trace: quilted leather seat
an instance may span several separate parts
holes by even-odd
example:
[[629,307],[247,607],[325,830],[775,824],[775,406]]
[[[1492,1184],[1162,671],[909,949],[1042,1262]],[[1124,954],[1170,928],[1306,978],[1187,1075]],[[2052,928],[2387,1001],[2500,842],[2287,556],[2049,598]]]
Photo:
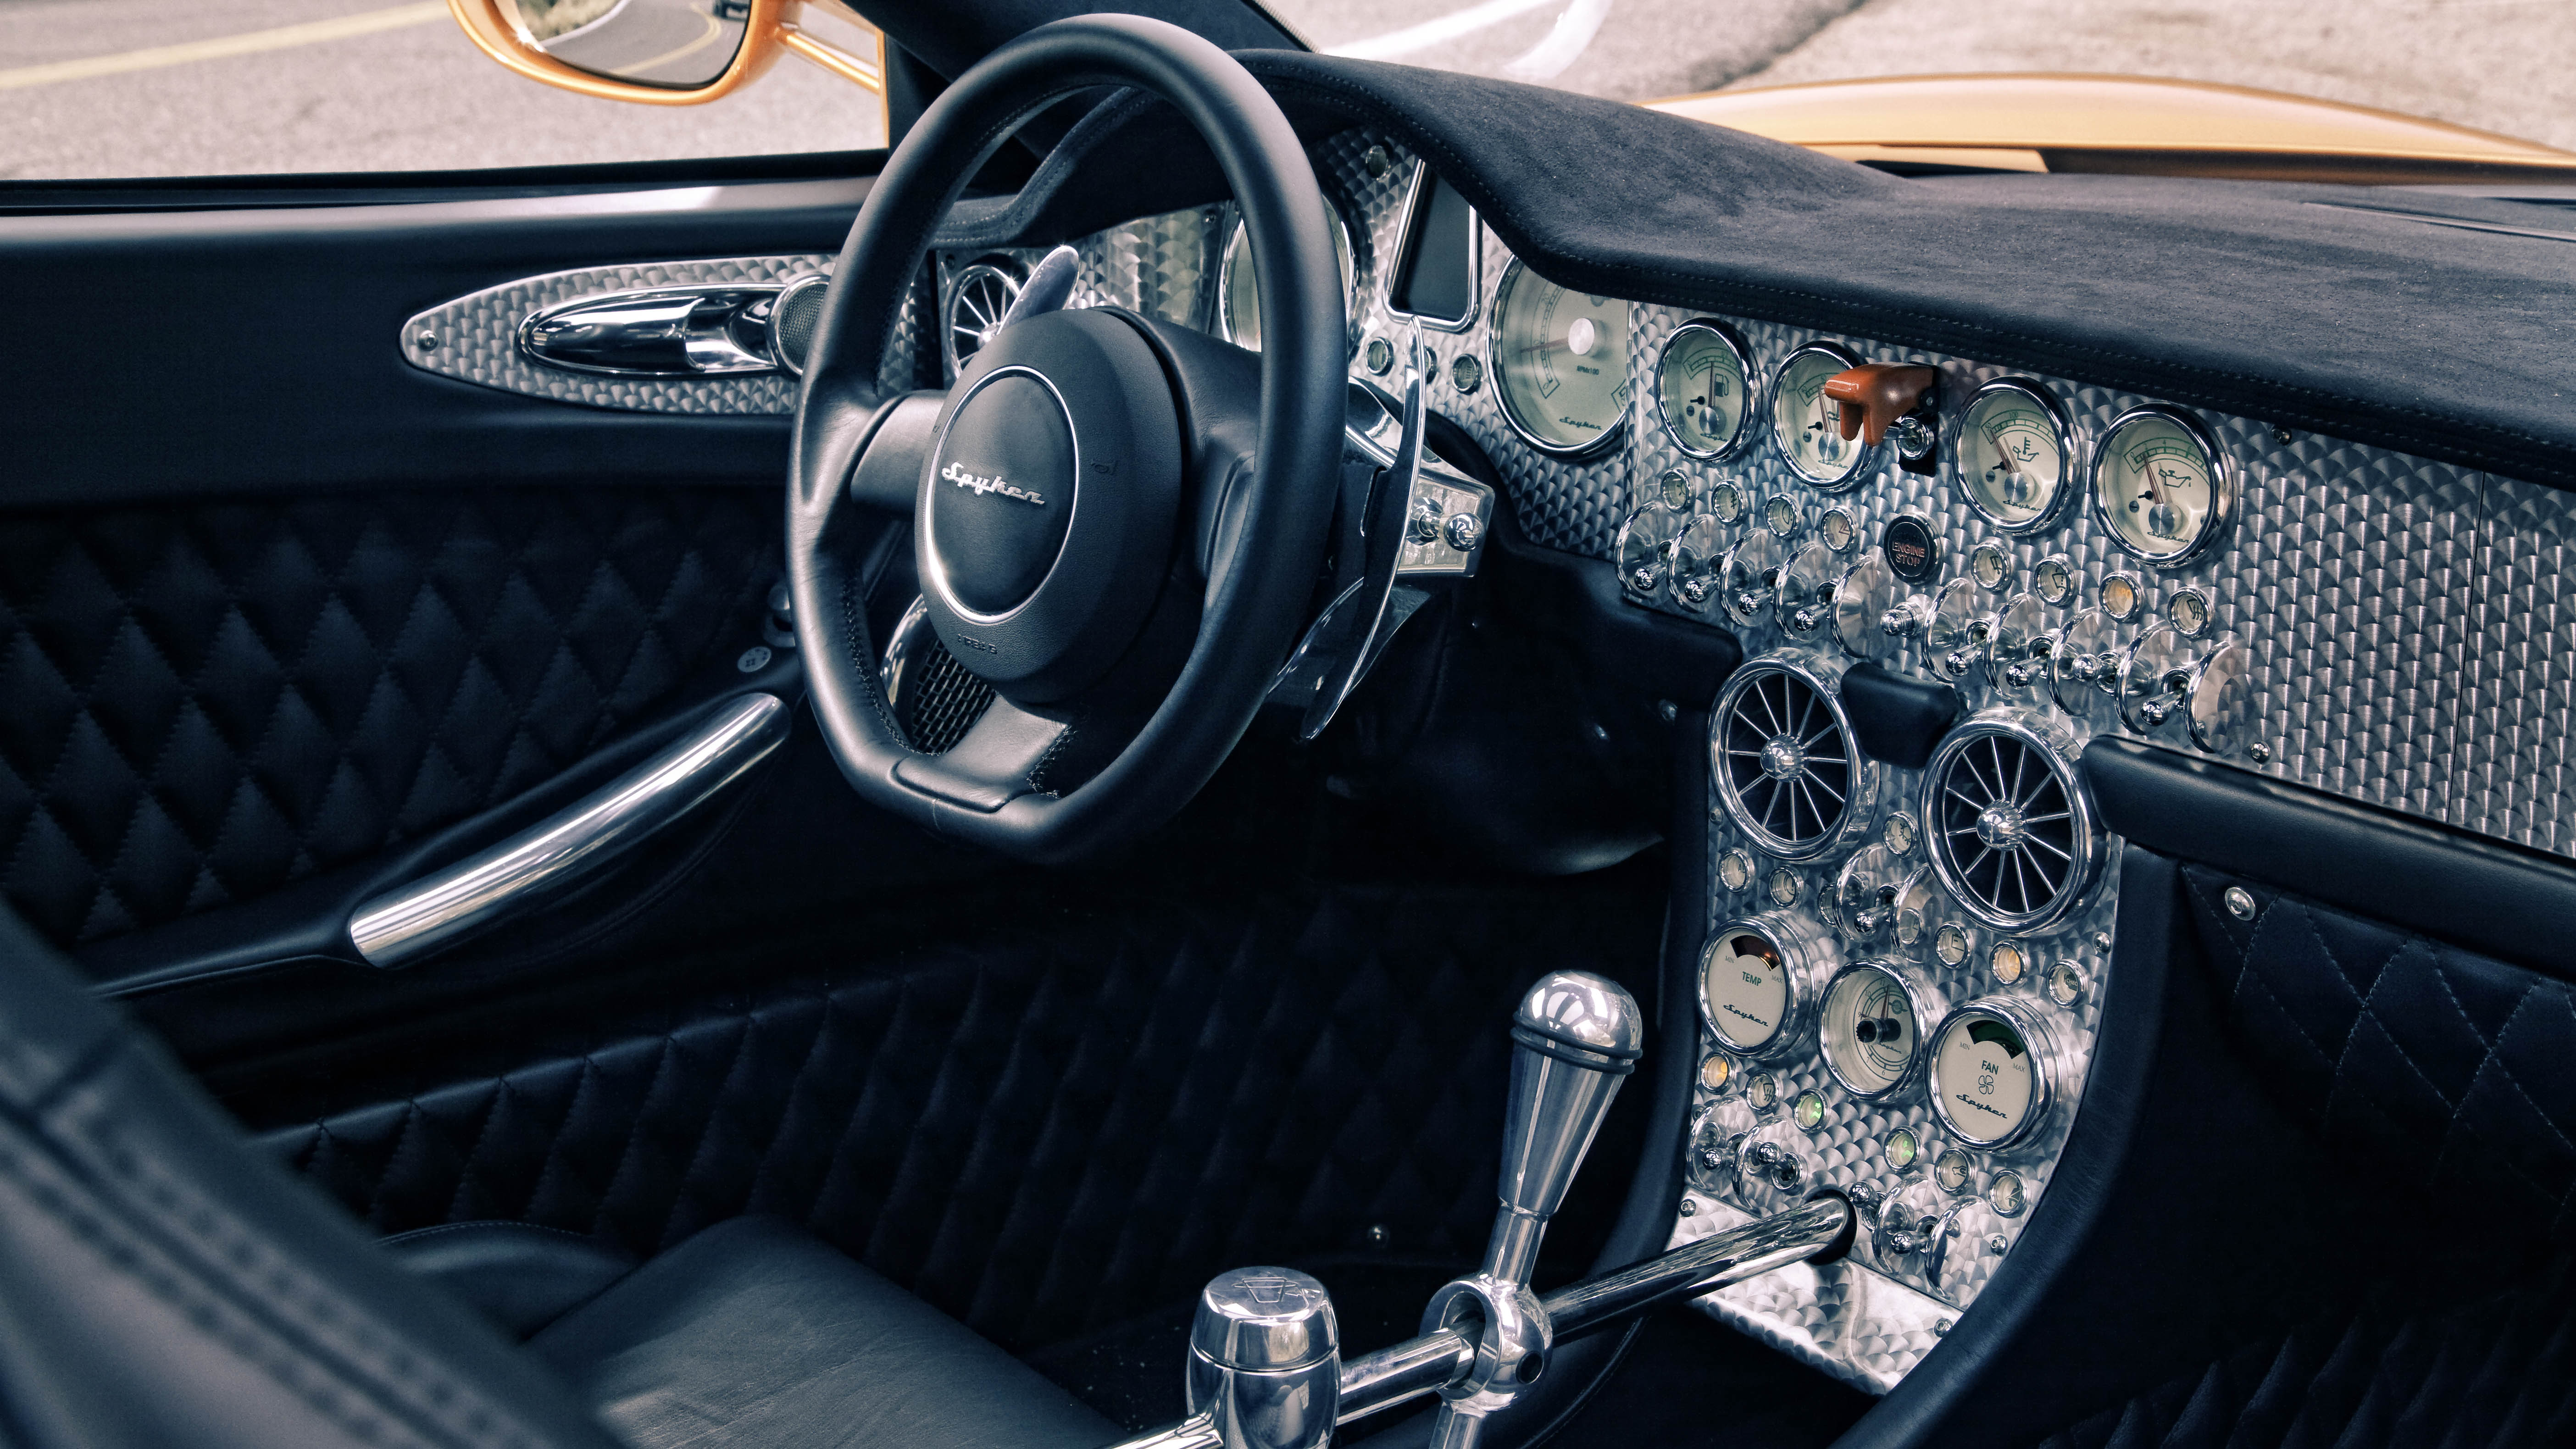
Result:
[[[527,1228],[440,1230],[389,1250],[241,1140],[237,1130],[152,1043],[99,1003],[21,922],[0,912],[0,1394],[11,1442],[24,1445],[371,1446],[843,1446],[1098,1446],[1120,1437],[1116,1428],[954,1321],[789,1225],[748,1217],[710,1229],[640,1267],[530,1242]],[[398,1265],[398,1255],[431,1276],[464,1285],[484,1315]]]

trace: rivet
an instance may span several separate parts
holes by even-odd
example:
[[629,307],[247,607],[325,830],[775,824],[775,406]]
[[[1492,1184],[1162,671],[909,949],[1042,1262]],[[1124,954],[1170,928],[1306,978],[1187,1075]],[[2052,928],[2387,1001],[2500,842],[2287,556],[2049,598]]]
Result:
[[2272,425],[2270,431],[2273,442],[2278,445],[2287,446],[2293,441],[2293,435],[2289,429],[2277,425]]
[[1663,700],[1658,702],[1657,709],[1659,717],[1665,722],[1669,723],[1674,721],[1677,717],[1678,711],[1676,703],[1670,700]]
[[1944,1337],[1951,1329],[1953,1320],[1946,1318],[1936,1320],[1933,1330],[1936,1337]]
[[2272,747],[2266,742],[2257,740],[2249,744],[2247,751],[2248,757],[2254,764],[2268,764],[2273,756]]
[[2240,920],[2253,920],[2257,913],[2257,904],[2251,894],[2241,886],[2229,886],[2224,893],[2223,899],[2229,914]]
[[2001,1255],[2006,1251],[2007,1245],[2006,1239],[2000,1233],[1989,1237],[1986,1241],[1987,1252],[1994,1255]]
[[416,336],[415,343],[418,348],[425,351],[434,350],[439,346],[439,337],[434,331],[424,330]]
[[1680,1200],[1679,1209],[1681,1216],[1687,1217],[1696,1216],[1701,1209],[1695,1199],[1686,1196]]

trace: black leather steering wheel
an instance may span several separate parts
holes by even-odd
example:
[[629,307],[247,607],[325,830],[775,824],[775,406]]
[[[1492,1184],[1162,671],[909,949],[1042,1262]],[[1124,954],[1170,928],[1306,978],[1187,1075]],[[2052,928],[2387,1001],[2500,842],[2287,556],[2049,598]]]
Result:
[[[855,221],[824,303],[795,421],[787,521],[787,575],[816,714],[843,774],[866,799],[947,835],[1031,860],[1062,861],[1130,840],[1175,814],[1213,774],[1253,719],[1301,624],[1325,544],[1341,455],[1347,361],[1344,304],[1325,208],[1304,149],[1270,95],[1228,54],[1187,30],[1137,16],[1093,16],[1043,25],[992,53],[940,96],[893,154]],[[1239,203],[1258,271],[1265,346],[1259,358],[1114,308],[1061,311],[1013,323],[972,356],[942,404],[913,496],[913,536],[932,623],[950,652],[998,691],[991,708],[952,750],[933,756],[911,748],[882,691],[857,568],[868,508],[850,483],[899,404],[879,391],[878,363],[936,227],[968,179],[1025,118],[1071,92],[1101,86],[1135,87],[1172,103],[1206,141]]]

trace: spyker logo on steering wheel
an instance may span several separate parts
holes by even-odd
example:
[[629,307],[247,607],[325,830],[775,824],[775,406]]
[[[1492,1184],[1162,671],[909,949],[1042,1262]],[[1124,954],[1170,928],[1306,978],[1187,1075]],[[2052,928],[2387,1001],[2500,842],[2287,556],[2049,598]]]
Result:
[[1010,484],[998,475],[978,475],[966,469],[960,464],[952,461],[939,476],[962,488],[981,494],[996,494],[1043,506],[1047,500],[1039,493]]

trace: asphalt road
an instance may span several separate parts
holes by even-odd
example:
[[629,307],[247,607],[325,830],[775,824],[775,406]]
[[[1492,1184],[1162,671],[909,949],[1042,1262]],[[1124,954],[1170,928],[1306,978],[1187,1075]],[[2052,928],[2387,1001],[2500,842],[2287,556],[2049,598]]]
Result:
[[[2576,26],[2564,25],[2565,0],[1971,0],[1272,0],[1272,8],[1319,47],[1521,78],[1623,99],[1853,75],[2044,69],[2162,74],[2273,88],[2420,114],[2576,148]],[[709,106],[636,106],[588,99],[515,78],[477,53],[434,0],[0,0],[0,179],[464,168],[849,148],[882,144],[883,118],[875,99],[790,58],[745,92]],[[707,0],[689,0],[678,22],[704,30]]]

